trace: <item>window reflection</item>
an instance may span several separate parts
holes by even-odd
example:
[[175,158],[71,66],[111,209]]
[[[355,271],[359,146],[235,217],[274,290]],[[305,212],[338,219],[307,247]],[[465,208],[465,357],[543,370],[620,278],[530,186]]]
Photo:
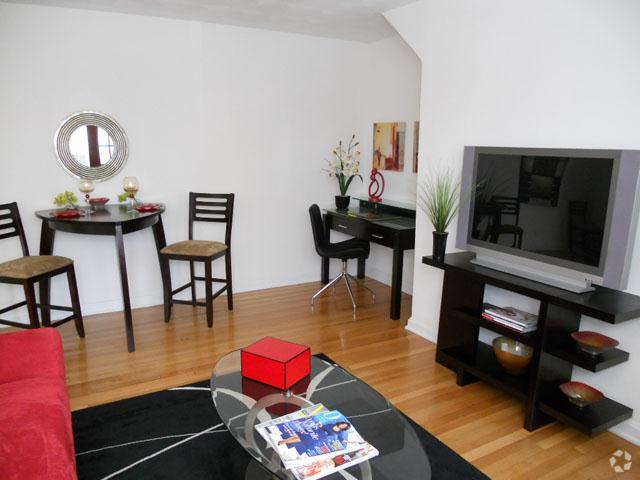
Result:
[[109,162],[113,154],[114,144],[113,140],[109,135],[107,131],[100,127],[95,125],[88,125],[77,128],[71,135],[69,141],[69,148],[71,153],[79,164],[89,167],[99,167]]

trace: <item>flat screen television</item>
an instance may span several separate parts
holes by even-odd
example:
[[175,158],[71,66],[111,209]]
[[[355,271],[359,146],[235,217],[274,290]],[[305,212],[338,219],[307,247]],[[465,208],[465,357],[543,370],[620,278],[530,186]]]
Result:
[[461,187],[463,192],[474,191],[460,209],[456,247],[476,252],[476,263],[577,292],[592,290],[592,283],[618,289],[626,288],[637,222],[638,181],[640,170],[640,151],[624,150],[562,149],[483,147],[465,147]]

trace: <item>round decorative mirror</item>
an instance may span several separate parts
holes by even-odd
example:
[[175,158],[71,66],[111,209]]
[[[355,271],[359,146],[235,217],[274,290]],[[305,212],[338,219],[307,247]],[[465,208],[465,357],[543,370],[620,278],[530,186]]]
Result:
[[103,181],[112,177],[123,167],[128,155],[128,141],[124,131],[115,120],[108,116],[97,112],[86,111],[73,114],[63,121],[57,130],[54,137],[54,145],[57,158],[61,165],[68,173],[77,178],[86,178],[95,181]]

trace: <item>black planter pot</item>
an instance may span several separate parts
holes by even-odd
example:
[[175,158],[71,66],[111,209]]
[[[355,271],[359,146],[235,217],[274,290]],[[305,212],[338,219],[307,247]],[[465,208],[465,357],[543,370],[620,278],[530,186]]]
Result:
[[336,208],[339,210],[347,210],[349,206],[350,200],[350,196],[346,195],[337,195],[335,196],[335,200]]
[[448,233],[449,232],[440,233],[433,231],[433,258],[434,262],[439,263],[444,263]]

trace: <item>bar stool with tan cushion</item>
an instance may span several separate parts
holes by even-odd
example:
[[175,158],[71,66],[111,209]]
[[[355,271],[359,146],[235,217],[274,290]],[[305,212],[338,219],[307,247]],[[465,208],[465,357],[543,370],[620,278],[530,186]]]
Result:
[[[231,233],[233,214],[234,194],[214,194],[189,192],[189,240],[182,241],[168,245],[160,250],[161,270],[163,281],[164,303],[164,311],[165,323],[170,320],[172,304],[188,304],[194,306],[205,306],[208,327],[213,327],[213,300],[223,292],[227,291],[227,302],[229,310],[233,310],[232,276],[231,269]],[[195,221],[202,222],[210,222],[225,223],[225,239],[224,243],[216,241],[193,240],[193,225]],[[172,291],[169,264],[169,260],[190,261],[190,281]],[[226,278],[216,278],[212,276],[212,261],[225,256]],[[196,301],[195,281],[203,281],[205,285],[205,302]],[[191,288],[191,301],[179,300],[172,297],[187,288]],[[204,262],[205,277],[195,275],[195,262]],[[214,293],[211,285],[217,282],[225,285]]]
[[[30,256],[26,239],[17,204],[15,202],[6,204],[0,204],[0,240],[17,236],[21,244],[23,257],[0,263],[0,283],[23,285],[26,300],[1,309],[0,315],[26,305],[30,321],[29,325],[0,318],[0,324],[23,328],[40,328],[40,323],[37,309],[57,310],[73,312],[72,314],[62,319],[52,322],[43,318],[43,326],[58,326],[74,319],[77,332],[80,337],[84,337],[84,328],[77,287],[73,261],[69,258],[57,256]],[[48,279],[63,273],[67,275],[72,307],[40,304],[36,302],[34,285],[42,280]]]

